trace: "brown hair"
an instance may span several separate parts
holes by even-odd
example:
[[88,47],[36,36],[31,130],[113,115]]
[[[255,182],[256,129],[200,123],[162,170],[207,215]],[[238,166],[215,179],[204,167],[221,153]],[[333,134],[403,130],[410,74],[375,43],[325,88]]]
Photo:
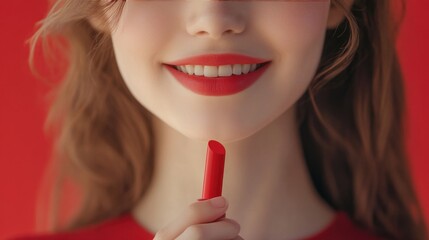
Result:
[[[391,0],[356,0],[350,13],[343,7],[340,0],[332,0],[333,4],[344,11],[346,18],[337,28],[327,32],[321,62],[317,73],[306,92],[297,103],[302,142],[308,167],[318,192],[334,209],[347,212],[356,224],[391,239],[426,239],[427,235],[422,214],[410,177],[404,143],[404,117],[405,109],[402,77],[395,49],[395,42],[399,23],[393,18]],[[33,68],[33,55],[38,41],[42,42],[46,53],[62,50],[61,56],[68,56],[68,68],[62,81],[53,92],[54,100],[46,125],[57,135],[52,169],[57,169],[57,175],[54,179],[51,208],[54,230],[70,230],[117,216],[130,210],[143,196],[150,183],[153,165],[153,148],[154,136],[151,131],[151,114],[135,100],[125,85],[117,67],[109,34],[95,29],[88,21],[88,16],[103,16],[106,11],[114,10],[118,15],[105,21],[116,21],[125,2],[109,1],[100,6],[100,0],[56,0],[46,18],[39,23],[40,27],[31,40],[30,62]],[[67,182],[70,178],[82,192],[78,207],[72,216],[64,223],[60,223],[62,197],[66,192],[61,189]]]

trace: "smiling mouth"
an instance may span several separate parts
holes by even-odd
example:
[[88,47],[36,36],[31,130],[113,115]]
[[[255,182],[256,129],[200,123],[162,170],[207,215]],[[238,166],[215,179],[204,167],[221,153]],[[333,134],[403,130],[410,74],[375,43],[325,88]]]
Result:
[[[231,72],[230,68],[228,74],[222,71],[220,75],[229,75],[227,76],[219,76],[219,72],[214,71],[217,70],[223,71],[221,66],[208,66],[204,66],[204,71],[202,76],[197,67],[196,72],[198,75],[186,73],[181,71],[179,66],[170,65],[164,64],[167,69],[172,75],[182,86],[195,93],[207,96],[223,96],[235,94],[245,90],[254,84],[266,72],[270,65],[270,61],[266,63],[263,63],[259,66],[253,66],[254,69],[249,69],[248,73],[237,75]],[[238,66],[235,67],[236,73],[238,73]],[[231,67],[234,71],[234,66]]]
[[258,64],[240,64],[222,65],[216,66],[194,65],[182,65],[178,66],[172,65],[168,65],[183,73],[190,75],[209,77],[213,78],[220,77],[228,77],[234,75],[245,75],[256,71],[265,65],[269,63],[269,62]]

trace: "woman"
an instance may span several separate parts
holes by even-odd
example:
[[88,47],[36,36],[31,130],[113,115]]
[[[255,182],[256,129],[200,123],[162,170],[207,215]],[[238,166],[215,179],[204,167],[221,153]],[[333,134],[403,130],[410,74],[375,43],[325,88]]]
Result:
[[[65,51],[69,59],[69,69],[57,91],[49,120],[51,126],[58,126],[56,187],[62,186],[68,177],[78,184],[82,198],[74,215],[63,224],[58,219],[52,228],[58,233],[19,239],[314,239],[427,239],[423,218],[411,183],[405,155],[403,129],[404,104],[401,73],[395,50],[396,23],[392,17],[389,0],[245,1],[91,1],[57,0],[32,40],[33,45],[49,36],[67,40],[69,44]],[[205,201],[196,201],[201,190],[205,146],[208,139],[216,139],[225,145],[227,152],[223,196]],[[55,200],[64,193],[56,191],[53,195]],[[59,208],[52,212],[60,216]]]

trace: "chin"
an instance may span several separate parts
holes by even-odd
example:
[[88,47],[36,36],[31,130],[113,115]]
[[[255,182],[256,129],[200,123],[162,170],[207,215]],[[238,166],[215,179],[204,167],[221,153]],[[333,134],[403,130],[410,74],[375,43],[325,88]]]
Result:
[[247,138],[253,135],[258,132],[262,128],[244,129],[242,128],[243,126],[240,127],[233,127],[221,129],[213,130],[213,128],[207,129],[194,129],[196,128],[188,129],[175,129],[182,134],[190,139],[203,141],[214,140],[218,141],[225,144],[230,143],[236,142]]

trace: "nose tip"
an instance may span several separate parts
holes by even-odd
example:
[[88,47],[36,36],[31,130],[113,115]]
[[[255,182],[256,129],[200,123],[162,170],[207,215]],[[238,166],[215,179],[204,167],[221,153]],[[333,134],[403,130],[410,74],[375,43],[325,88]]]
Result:
[[194,36],[201,37],[207,37],[218,40],[225,35],[238,34],[244,31],[245,27],[244,19],[239,15],[238,5],[230,5],[231,2],[212,2],[208,1],[206,5],[203,7],[196,9],[195,13],[193,17],[188,23],[187,28],[188,33]]
[[211,29],[209,30],[201,30],[197,31],[191,35],[193,35],[199,37],[208,37],[217,40],[221,39],[224,35],[233,34],[235,33],[236,34],[240,32],[241,31],[236,31],[232,29],[227,29],[225,30],[221,29],[217,30]]

